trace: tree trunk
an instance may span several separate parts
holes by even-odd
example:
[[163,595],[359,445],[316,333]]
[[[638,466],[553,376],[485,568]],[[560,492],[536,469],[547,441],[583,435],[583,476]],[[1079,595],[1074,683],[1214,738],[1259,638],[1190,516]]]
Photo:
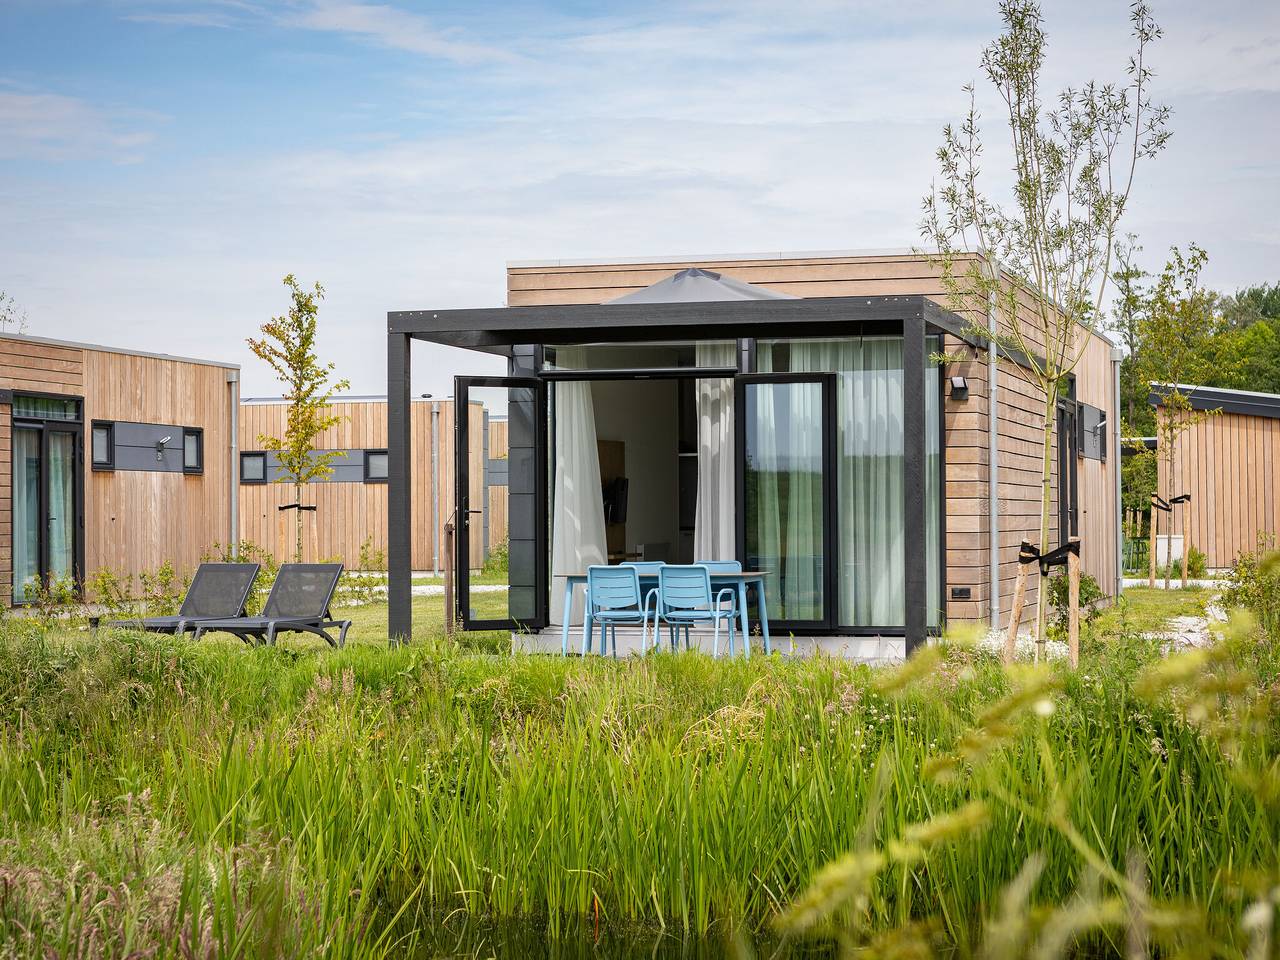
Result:
[[1156,546],[1159,512],[1153,502],[1150,512],[1150,518],[1148,526],[1149,558],[1149,588],[1154,589],[1156,584],[1156,572],[1157,568],[1156,555]]
[[303,563],[303,525],[302,496],[303,485],[294,483],[296,508],[295,513],[295,563]]
[[[1172,535],[1173,531],[1172,516],[1172,511],[1169,510],[1166,539],[1167,546],[1166,553],[1166,562],[1164,570],[1164,588],[1167,592],[1170,587],[1172,559]],[[1172,486],[1172,473],[1173,465],[1171,451],[1166,461],[1166,474],[1165,493],[1170,494]],[[1162,498],[1168,503],[1169,496]]]
[[[1056,389],[1046,390],[1046,403],[1043,427],[1041,516],[1039,548],[1042,555],[1050,549],[1048,545],[1052,492],[1052,462],[1054,427],[1056,408]],[[1037,663],[1041,658],[1046,640],[1045,629],[1047,602],[1044,578],[1039,576],[1037,586],[1036,625],[1034,636]],[[1061,492],[1061,477],[1059,486]]]

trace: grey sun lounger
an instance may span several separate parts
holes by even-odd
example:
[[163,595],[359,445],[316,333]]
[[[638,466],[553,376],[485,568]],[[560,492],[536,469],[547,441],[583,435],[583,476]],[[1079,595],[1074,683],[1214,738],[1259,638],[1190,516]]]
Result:
[[259,570],[258,563],[202,563],[196,571],[177,615],[111,621],[110,627],[176,635],[191,631],[201,622],[243,616],[250,591]]
[[[247,643],[261,642],[272,646],[279,634],[289,632],[309,633],[322,637],[333,647],[343,647],[351,620],[332,620],[329,607],[343,569],[343,564],[304,564],[288,563],[281,565],[261,615],[256,617],[237,617],[199,622],[195,629],[195,640],[206,633],[225,632],[238,636]],[[336,641],[327,631],[336,627],[340,631]]]

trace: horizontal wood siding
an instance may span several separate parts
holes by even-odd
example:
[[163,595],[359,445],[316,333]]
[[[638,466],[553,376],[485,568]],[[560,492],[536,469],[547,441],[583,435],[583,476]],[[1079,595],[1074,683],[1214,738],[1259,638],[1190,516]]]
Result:
[[[573,264],[508,267],[508,302],[511,306],[600,303],[640,289],[688,267],[699,267],[800,297],[923,295],[950,309],[956,309],[943,286],[940,267],[919,254],[777,258],[739,258],[618,264]],[[985,619],[989,614],[989,513],[987,477],[989,400],[985,351],[964,347],[965,358],[947,371],[967,377],[971,391],[967,401],[944,401],[947,557],[947,614],[950,621]],[[1001,609],[1006,619],[1017,570],[1016,554],[1022,538],[1039,542],[1043,395],[1030,381],[1027,371],[1001,358],[998,411]],[[1111,458],[1107,463],[1079,460],[1082,564],[1109,594],[1114,585],[1116,509]],[[1108,411],[1108,424],[1114,424],[1109,343],[1082,330],[1082,359],[1077,372],[1077,398]],[[1033,329],[1035,304],[1028,291],[1019,291],[1019,320],[1032,346],[1042,346]],[[1051,512],[1051,541],[1057,537],[1056,455]],[[950,587],[970,587],[971,600],[950,600]],[[1036,589],[1034,579],[1028,595],[1027,620],[1033,616]],[[958,313],[981,324],[986,318],[971,314],[964,303]],[[961,341],[947,338],[947,352],[961,350]]]
[[[1280,466],[1280,420],[1222,412],[1206,418],[1182,431],[1174,447],[1173,480],[1171,484],[1163,450],[1159,462],[1159,487],[1166,497],[1189,493],[1193,496],[1189,505],[1174,508],[1172,531],[1177,536],[1185,523],[1194,547],[1205,552],[1209,568],[1228,568],[1241,553],[1256,551],[1260,537],[1273,544],[1280,535],[1280,484],[1275,475]],[[1161,521],[1161,535],[1165,532],[1168,514]]]
[[[19,337],[0,337],[0,388],[82,397],[84,389],[84,352],[82,348],[38,343]],[[0,606],[10,606],[12,594],[12,409],[9,404],[0,405]]]

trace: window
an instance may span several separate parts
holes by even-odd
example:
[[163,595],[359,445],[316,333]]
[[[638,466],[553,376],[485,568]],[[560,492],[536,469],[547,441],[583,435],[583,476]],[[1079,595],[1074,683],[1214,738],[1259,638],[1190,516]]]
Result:
[[113,470],[115,466],[114,422],[94,421],[92,426],[91,445],[91,461],[92,469],[102,471]]
[[240,456],[240,480],[242,484],[262,484],[267,482],[267,475],[266,454],[262,452],[242,452]]
[[199,428],[183,428],[183,472],[190,474],[199,474],[203,472],[203,430]]
[[14,418],[27,419],[72,421],[79,421],[81,416],[79,399],[50,396],[24,395],[14,395],[11,414]]
[[387,482],[388,476],[388,454],[386,450],[364,450],[364,482],[368,483]]

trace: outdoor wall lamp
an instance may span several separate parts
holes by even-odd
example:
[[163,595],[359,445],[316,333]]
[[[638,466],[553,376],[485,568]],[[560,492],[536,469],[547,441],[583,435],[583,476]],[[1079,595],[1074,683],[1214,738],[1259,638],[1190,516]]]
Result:
[[166,436],[155,443],[156,457],[156,462],[163,462],[164,458],[164,451],[166,444],[173,438],[170,436]]
[[950,382],[950,391],[949,395],[952,400],[959,401],[964,401],[968,399],[969,395],[969,386],[965,377],[956,375],[949,378]]

